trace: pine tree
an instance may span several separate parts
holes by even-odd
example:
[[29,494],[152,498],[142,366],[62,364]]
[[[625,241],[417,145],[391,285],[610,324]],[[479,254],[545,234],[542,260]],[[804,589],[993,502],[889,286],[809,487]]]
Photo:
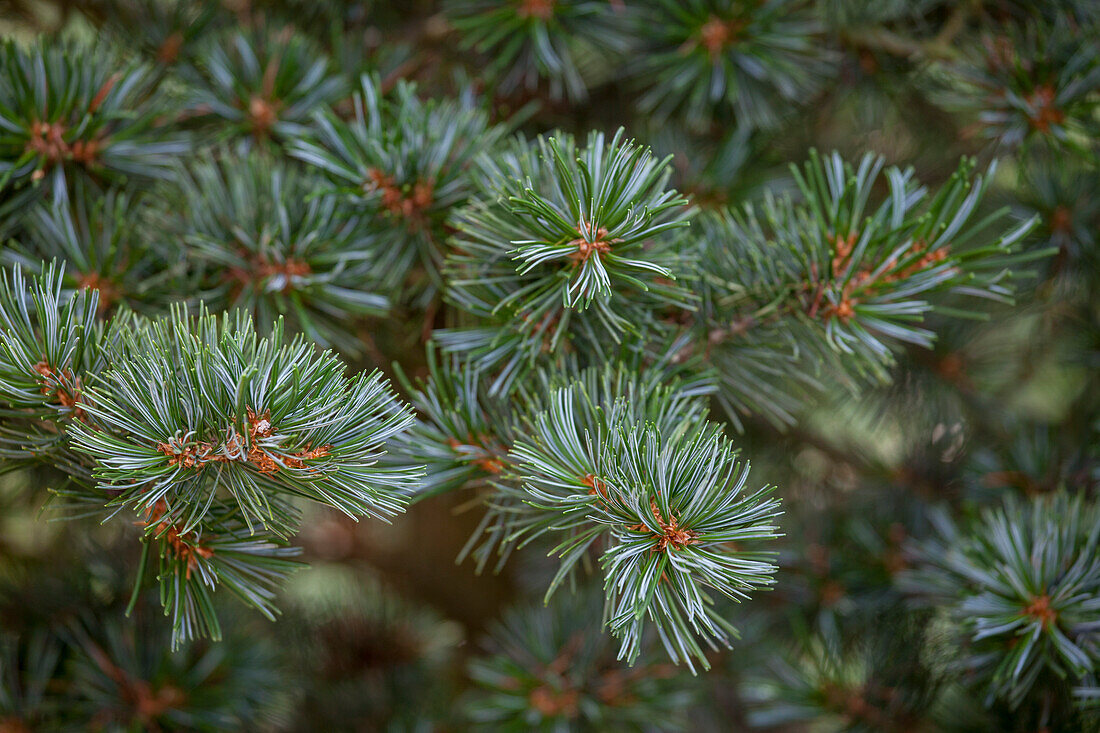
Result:
[[412,3],[173,0],[10,0],[0,29],[0,730],[633,730],[1100,731],[1100,250],[1100,15],[1091,2],[868,2],[864,0],[418,0]]

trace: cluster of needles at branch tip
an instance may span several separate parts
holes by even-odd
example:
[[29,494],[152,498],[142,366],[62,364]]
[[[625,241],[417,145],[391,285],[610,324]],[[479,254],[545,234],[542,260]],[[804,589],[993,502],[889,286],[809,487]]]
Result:
[[320,458],[328,455],[333,446],[327,445],[316,448],[306,447],[299,451],[276,455],[264,450],[260,443],[265,439],[271,438],[274,433],[269,410],[259,415],[251,407],[247,408],[248,434],[247,448],[241,445],[240,437],[234,432],[219,451],[213,443],[175,438],[156,444],[157,450],[167,456],[171,465],[181,465],[186,468],[202,468],[209,463],[245,462],[255,467],[262,473],[273,474],[284,468],[300,469],[306,466],[305,461]]
[[611,253],[611,245],[621,242],[621,239],[608,239],[609,233],[605,227],[596,227],[591,224],[586,224],[583,219],[578,224],[578,237],[568,242],[567,246],[576,249],[568,256],[576,264],[583,264],[593,255],[604,255]]

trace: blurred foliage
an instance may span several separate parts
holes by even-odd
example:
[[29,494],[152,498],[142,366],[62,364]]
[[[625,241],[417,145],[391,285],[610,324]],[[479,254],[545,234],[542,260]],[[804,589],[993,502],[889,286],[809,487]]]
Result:
[[[92,287],[62,313],[66,339],[6,341],[0,445],[0,730],[485,730],[1100,731],[1096,533],[1100,448],[1100,9],[1091,0],[743,0],[411,0],[0,0],[0,263],[37,274],[43,261],[63,260],[41,299]],[[179,299],[250,311],[263,335],[281,313],[288,332],[339,350],[340,358],[298,355],[296,375],[391,372],[417,413],[415,425],[389,441],[382,473],[428,465],[421,490],[323,501],[383,514],[413,502],[394,525],[353,520],[289,495],[314,490],[289,481],[275,513],[254,501],[275,477],[244,478],[218,541],[249,543],[243,520],[298,535],[309,570],[268,591],[290,568],[275,533],[256,539],[267,559],[218,577],[279,620],[274,623],[211,594],[220,627],[223,642],[177,638],[152,585],[171,598],[212,570],[203,542],[151,518],[159,509],[117,470],[109,494],[87,488],[92,460],[64,449],[83,385],[106,391],[105,359],[154,341],[97,325],[145,323]],[[648,499],[601,484],[593,469],[547,457],[556,449],[591,462],[583,427],[604,439],[624,487],[654,423],[670,445],[710,418],[752,463],[751,486],[777,485],[784,511],[766,564],[775,589],[740,605],[709,589],[697,601],[733,648],[692,650],[707,672],[695,678],[669,663],[662,631],[685,626],[657,572],[647,585],[592,587],[633,541],[652,572],[676,538],[697,560],[705,550],[671,520],[677,485]],[[114,378],[116,391],[133,381],[150,401],[174,390],[168,332],[145,366]],[[647,167],[632,198],[595,184],[640,161]],[[55,521],[63,514],[106,516],[105,502],[151,510],[108,523]],[[204,421],[209,443],[238,395],[225,394]],[[601,619],[626,634],[639,660],[628,667]],[[570,388],[582,397],[551,420],[554,396]],[[741,559],[756,551],[729,537],[720,557]],[[285,459],[310,450],[261,435]],[[143,536],[175,564],[142,557]],[[211,339],[231,363],[239,341]],[[103,453],[106,444],[88,427],[80,440]],[[30,352],[54,366],[45,386]],[[570,432],[555,422],[572,411],[583,426]],[[194,499],[217,491],[196,480]]]

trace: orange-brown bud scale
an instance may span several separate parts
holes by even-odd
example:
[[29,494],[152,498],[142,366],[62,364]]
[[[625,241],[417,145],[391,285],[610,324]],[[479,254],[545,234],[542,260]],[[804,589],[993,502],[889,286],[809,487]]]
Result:
[[421,221],[426,210],[430,208],[434,200],[434,181],[416,181],[412,185],[398,186],[393,176],[387,174],[376,168],[368,170],[368,178],[363,184],[363,189],[368,192],[380,192],[382,207],[392,216],[409,220],[411,224]]
[[555,7],[555,0],[521,0],[516,12],[519,17],[525,19],[536,19],[544,22],[549,20],[553,15]]
[[73,410],[72,418],[79,420],[84,420],[85,412],[79,405],[82,392],[82,383],[79,377],[75,376],[70,369],[54,369],[44,358],[34,365],[35,371],[42,377],[40,390],[42,394],[48,396],[53,395],[60,406]]
[[1065,120],[1065,113],[1055,105],[1056,91],[1050,84],[1037,86],[1026,99],[1028,105],[1032,110],[1029,120],[1032,127],[1040,133],[1049,133],[1052,126],[1062,124]]
[[579,695],[577,691],[569,687],[560,691],[556,691],[547,685],[542,685],[530,691],[529,700],[532,707],[547,717],[553,717],[562,716],[568,718],[576,717],[578,711],[577,706]]
[[1040,621],[1041,626],[1045,630],[1056,624],[1058,615],[1056,609],[1052,608],[1050,604],[1050,597],[1046,594],[1036,597],[1024,608],[1023,613]]
[[477,458],[469,459],[470,462],[490,474],[498,474],[502,472],[505,466],[499,455],[504,450],[496,445],[491,436],[483,435],[474,436],[470,434],[466,436],[466,442],[462,442],[452,437],[447,440],[448,445],[457,453],[464,446],[480,449],[485,454]]
[[[667,522],[663,519],[656,501],[651,499],[651,510],[658,525],[661,529],[661,533],[654,532],[657,536],[657,542],[651,551],[656,552],[666,552],[670,547],[677,550],[682,549],[688,545],[699,544],[698,533],[678,526],[678,519],[672,514]],[[629,529],[640,532],[653,532],[644,522],[639,524],[630,526]]]
[[593,255],[602,255],[611,253],[611,245],[621,242],[621,239],[608,239],[609,233],[605,227],[597,227],[593,232],[593,226],[581,220],[578,225],[578,237],[567,242],[567,246],[575,248],[575,251],[569,254],[569,258],[577,265],[581,265]]
[[138,526],[145,527],[157,525],[156,536],[164,538],[174,556],[186,564],[185,576],[189,581],[193,569],[197,564],[199,557],[208,559],[214,555],[214,550],[203,546],[197,542],[198,536],[196,532],[181,533],[178,527],[162,519],[167,512],[167,504],[164,499],[160,499],[152,506],[146,508],[144,521],[135,522]]
[[705,23],[700,27],[697,41],[688,41],[688,47],[696,43],[704,49],[710,57],[714,58],[718,56],[737,40],[745,26],[746,22],[740,19],[724,20],[712,14]]
[[248,103],[248,115],[249,123],[256,135],[261,137],[267,135],[278,120],[278,112],[279,102],[265,99],[259,96],[253,96]]
[[209,463],[245,462],[252,465],[264,474],[273,474],[284,468],[302,469],[306,467],[305,461],[327,456],[333,446],[327,445],[316,448],[307,445],[300,451],[279,456],[273,456],[259,446],[259,440],[274,435],[274,429],[270,422],[270,411],[258,414],[251,408],[247,408],[249,447],[243,458],[239,458],[242,452],[239,439],[235,436],[225,443],[225,452],[215,453],[215,446],[206,442],[198,442],[180,447],[166,442],[156,443],[156,449],[167,456],[170,465],[181,465],[186,468],[202,469]]
[[[94,166],[104,141],[100,139],[74,141],[71,145],[63,138],[68,128],[61,122],[32,122],[30,130],[31,134],[25,145],[26,150],[46,159],[48,165],[58,165],[70,160],[88,167]],[[40,168],[31,176],[38,180],[45,176]]]

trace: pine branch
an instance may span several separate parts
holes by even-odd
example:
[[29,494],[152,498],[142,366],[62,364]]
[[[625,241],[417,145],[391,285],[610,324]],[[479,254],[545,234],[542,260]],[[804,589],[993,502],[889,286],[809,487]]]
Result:
[[618,665],[606,635],[601,633],[587,620],[599,613],[600,594],[591,590],[558,599],[552,607],[518,608],[510,610],[492,628],[484,645],[487,653],[470,661],[469,674],[480,689],[466,703],[466,713],[473,722],[500,730],[526,731],[533,729],[612,729],[683,730],[690,705],[696,700],[699,690],[690,679],[667,664],[653,663],[625,669]]
[[253,30],[225,33],[204,43],[196,53],[196,61],[186,66],[182,73],[191,86],[188,114],[201,125],[205,123],[217,138],[235,140],[246,147],[267,142],[287,143],[308,134],[312,113],[343,97],[348,89],[348,81],[333,68],[329,60],[315,44],[289,26],[279,28],[262,26]]
[[159,310],[177,294],[190,290],[190,284],[183,280],[183,264],[176,253],[170,251],[161,238],[149,235],[156,227],[149,198],[129,191],[111,189],[105,192],[78,182],[68,200],[54,203],[40,202],[28,211],[23,222],[24,235],[0,254],[0,261],[7,265],[19,265],[29,271],[37,270],[42,262],[65,261],[65,287],[76,290],[88,288],[98,291],[97,309],[100,317],[124,307],[144,311]]
[[219,491],[227,491],[250,527],[262,526],[282,535],[294,530],[282,508],[292,496],[306,497],[338,509],[350,516],[367,515],[383,518],[400,511],[416,480],[416,470],[377,467],[381,444],[408,426],[412,419],[377,373],[345,378],[343,364],[329,352],[317,353],[302,337],[286,340],[280,323],[267,338],[259,337],[246,316],[217,318],[202,311],[193,321],[178,309],[170,319],[151,323],[148,330],[124,336],[125,359],[112,364],[86,391],[86,410],[99,429],[73,425],[74,448],[96,459],[98,489],[114,497],[109,504],[152,513],[163,500],[167,505],[162,517],[187,532],[196,527]]
[[488,63],[484,71],[494,82],[502,96],[535,91],[545,83],[552,99],[586,100],[589,88],[604,70],[619,65],[634,44],[636,12],[625,4],[579,0],[449,0],[444,9],[460,36],[459,47],[474,50],[485,57]]
[[957,61],[932,67],[929,72],[940,88],[941,103],[952,111],[966,115],[973,120],[972,132],[1002,148],[1013,149],[1033,140],[1084,152],[1086,139],[1096,133],[1095,121],[1096,95],[1100,87],[1100,46],[1094,35],[1060,17],[1056,22],[1032,22],[1023,27],[1007,24],[986,35],[973,51]]
[[832,73],[834,58],[821,41],[821,25],[807,5],[793,0],[768,0],[759,4],[736,0],[654,0],[648,4],[639,30],[649,38],[649,48],[638,68],[638,76],[647,85],[638,102],[641,111],[664,119],[679,115],[697,127],[714,118],[724,119],[732,115],[739,123],[754,127],[773,127],[780,122],[784,108],[808,102]]
[[194,529],[183,528],[166,518],[168,503],[162,499],[138,524],[144,528],[146,542],[152,543],[160,559],[157,574],[160,591],[160,601],[166,615],[172,616],[172,650],[185,642],[204,637],[217,641],[222,640],[222,630],[212,602],[212,594],[218,586],[224,586],[245,604],[259,611],[272,622],[278,610],[274,604],[277,590],[289,575],[303,565],[288,558],[300,555],[300,549],[286,546],[285,540],[274,533],[254,531],[238,508],[212,507],[205,512],[200,526]]
[[400,382],[419,414],[419,419],[409,430],[398,435],[388,447],[393,459],[405,465],[426,465],[426,475],[417,492],[417,500],[471,485],[484,484],[501,473],[505,466],[508,449],[512,442],[515,406],[502,399],[492,397],[479,373],[455,357],[441,359],[433,344],[428,344],[428,378],[414,382],[395,364]]
[[472,191],[471,164],[480,152],[493,149],[506,129],[489,124],[488,115],[468,93],[459,99],[420,101],[415,86],[401,80],[391,94],[383,94],[379,79],[364,74],[354,98],[354,119],[345,120],[330,109],[316,115],[316,132],[292,143],[290,154],[324,172],[333,183],[325,193],[347,199],[355,210],[370,218],[380,243],[393,259],[386,266],[387,286],[399,291],[406,286],[414,267],[422,267],[429,280],[411,291],[416,295],[426,287],[430,295],[440,286],[439,271],[443,258],[443,243],[449,233],[446,223],[450,211],[464,203]]
[[363,343],[348,326],[365,316],[382,316],[388,314],[382,245],[369,223],[337,199],[313,195],[325,183],[312,173],[260,151],[240,155],[223,149],[198,159],[180,172],[174,185],[162,188],[163,207],[157,227],[160,238],[186,242],[186,266],[193,281],[189,295],[215,309],[240,309],[253,315],[261,330],[266,331],[284,314],[289,327],[323,347],[333,346],[348,354],[360,353]]
[[189,149],[185,140],[158,127],[162,101],[149,67],[123,62],[106,46],[42,40],[25,49],[9,39],[0,46],[0,125],[6,132],[0,139],[0,215],[17,216],[25,203],[44,198],[57,202],[66,200],[75,178],[116,183],[132,178],[163,178],[175,158]]
[[281,685],[282,670],[276,647],[233,618],[227,619],[227,638],[217,646],[202,642],[188,643],[173,651],[168,627],[158,618],[160,610],[152,593],[134,597],[129,618],[122,615],[128,593],[123,579],[126,567],[116,545],[91,545],[89,554],[75,555],[57,547],[49,564],[13,565],[8,557],[0,584],[0,616],[6,620],[0,641],[0,721],[13,730],[35,729],[62,730],[87,727],[90,720],[110,730],[215,730],[252,725],[273,726],[291,698]]
[[86,417],[84,391],[91,376],[106,366],[111,339],[98,319],[98,293],[94,291],[65,292],[62,287],[63,269],[55,264],[44,268],[41,277],[28,282],[19,267],[4,272],[0,280],[0,443],[0,456],[9,461],[21,463],[50,459],[76,477],[89,478],[89,462],[68,454],[66,434],[71,424]]
[[[466,487],[485,489],[512,467],[509,451],[524,423],[548,405],[547,398],[563,388],[578,387],[598,405],[608,408],[620,399],[633,406],[636,415],[659,422],[702,419],[702,397],[713,393],[713,386],[706,376],[700,377],[701,365],[673,362],[684,344],[678,341],[663,353],[629,352],[600,367],[583,368],[576,359],[565,359],[559,368],[539,370],[512,384],[511,390],[504,394],[491,393],[492,381],[458,357],[440,357],[434,344],[428,343],[428,378],[412,382],[395,363],[400,382],[420,416],[411,430],[398,435],[389,447],[390,459],[401,465],[427,465],[427,473],[417,499]],[[488,545],[479,552],[479,562],[484,566]],[[496,522],[492,509],[486,521]],[[664,388],[661,382],[669,382],[675,386]]]
[[499,162],[486,161],[485,181],[477,198],[455,216],[456,234],[446,272],[449,278],[448,299],[463,310],[488,322],[482,329],[437,331],[436,338],[445,351],[467,354],[478,369],[503,374],[491,391],[506,390],[509,382],[531,369],[543,352],[567,348],[598,355],[625,335],[666,330],[656,318],[661,309],[693,308],[693,297],[672,281],[693,264],[676,231],[687,224],[692,212],[685,199],[666,187],[669,175],[668,160],[655,160],[647,149],[624,140],[621,130],[608,142],[602,133],[590,133],[583,149],[569,135],[538,139],[534,145],[518,139]]
[[748,721],[755,727],[773,727],[826,724],[838,730],[866,732],[879,731],[899,733],[935,725],[928,720],[930,707],[941,691],[934,676],[920,657],[909,653],[921,640],[926,628],[921,620],[904,617],[895,610],[875,619],[853,644],[844,644],[832,633],[797,630],[795,648],[771,655],[762,665],[746,668],[745,697],[749,707]]
[[730,548],[738,543],[777,536],[768,521],[778,513],[778,505],[764,491],[743,495],[748,472],[735,461],[735,453],[717,427],[703,423],[700,409],[686,409],[692,402],[674,389],[632,389],[616,395],[589,395],[583,382],[555,391],[546,410],[532,415],[526,433],[518,437],[508,458],[512,466],[486,519],[484,540],[474,553],[483,564],[493,550],[505,559],[512,550],[543,536],[560,543],[550,552],[560,558],[560,567],[547,592],[548,599],[590,549],[600,548],[607,598],[604,621],[621,641],[620,656],[635,661],[645,623],[653,623],[669,656],[676,662],[709,664],[697,637],[711,645],[728,643],[735,630],[715,610],[707,589],[741,600],[752,589],[768,585],[774,568],[760,553]]
[[890,168],[884,171],[888,192],[877,205],[871,197],[882,170],[882,161],[866,155],[855,168],[835,154],[822,159],[815,155],[802,171],[793,169],[804,201],[796,205],[790,198],[766,198],[759,210],[751,205],[704,220],[703,301],[698,327],[706,328],[707,353],[716,364],[723,386],[721,397],[734,411],[760,414],[780,424],[793,423],[802,405],[822,390],[825,380],[840,378],[855,386],[866,380],[885,382],[900,343],[930,347],[936,334],[918,324],[932,311],[954,317],[981,318],[983,312],[958,301],[961,296],[1011,303],[1013,277],[1028,274],[1018,269],[1023,263],[1049,255],[1049,251],[1022,252],[1022,239],[1036,224],[1035,217],[1006,229],[996,225],[1004,210],[978,219],[978,208],[988,184],[988,177],[972,176],[973,163],[964,160],[949,182],[932,195],[913,179],[912,171]]
[[[704,382],[686,383],[671,375],[659,365],[648,368],[636,361],[582,369],[541,371],[525,384],[517,386],[519,404],[507,434],[506,453],[501,457],[493,492],[487,500],[488,509],[480,530],[470,539],[465,552],[470,552],[482,571],[494,553],[498,555],[497,570],[501,568],[514,549],[543,534],[558,522],[556,517],[529,505],[527,492],[520,482],[512,449],[519,438],[541,434],[535,422],[546,419],[546,411],[552,409],[571,410],[561,418],[570,421],[578,431],[568,440],[583,441],[585,435],[607,434],[613,418],[635,424],[652,423],[669,435],[681,433],[702,422],[705,415],[705,404],[701,398],[710,392],[710,385]],[[570,486],[578,476],[584,481],[592,482],[587,471],[568,477]],[[563,577],[571,571],[579,555],[563,565]],[[584,483],[587,492],[595,488]]]
[[330,352],[319,353],[301,337],[285,340],[281,321],[267,338],[259,336],[246,315],[216,317],[201,310],[194,319],[178,308],[167,320],[141,321],[122,310],[107,327],[97,318],[97,291],[64,292],[62,268],[52,266],[29,284],[18,267],[0,281],[0,446],[6,459],[23,462],[48,460],[76,480],[70,487],[55,491],[73,509],[110,518],[128,508],[136,514],[160,561],[161,601],[173,618],[173,643],[204,635],[221,636],[209,592],[221,584],[271,618],[274,587],[297,565],[284,559],[295,552],[281,545],[299,526],[296,498],[307,498],[354,516],[386,517],[402,510],[422,471],[418,468],[379,465],[383,445],[410,425],[413,417],[377,373],[344,377],[344,365]]
[[1003,700],[1012,710],[1036,699],[1036,693],[1093,680],[1100,669],[1096,619],[1100,604],[1100,523],[1095,504],[1081,496],[1061,493],[1025,501],[1009,496],[1002,507],[989,508],[969,527],[960,527],[943,513],[937,519],[939,536],[910,546],[917,568],[900,578],[900,588],[912,595],[914,602],[941,608],[950,619],[957,652],[954,656],[968,686],[983,692],[986,707]]
[[102,15],[95,19],[102,22],[102,30],[113,42],[132,49],[136,48],[153,65],[164,71],[183,63],[193,63],[199,41],[217,25],[217,8],[214,4],[189,0],[169,0],[162,2],[149,2],[142,0],[100,0],[94,4]]

